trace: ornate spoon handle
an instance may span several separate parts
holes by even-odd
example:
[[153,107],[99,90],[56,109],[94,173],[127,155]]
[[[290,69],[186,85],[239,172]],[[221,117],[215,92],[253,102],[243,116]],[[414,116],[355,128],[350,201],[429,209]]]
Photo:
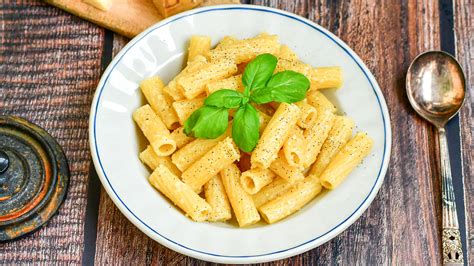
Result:
[[452,181],[452,176],[445,129],[440,127],[438,130],[438,134],[440,149],[441,164],[442,186],[442,223],[443,229],[442,233],[443,265],[463,265],[463,260],[462,243],[461,241],[454,193]]

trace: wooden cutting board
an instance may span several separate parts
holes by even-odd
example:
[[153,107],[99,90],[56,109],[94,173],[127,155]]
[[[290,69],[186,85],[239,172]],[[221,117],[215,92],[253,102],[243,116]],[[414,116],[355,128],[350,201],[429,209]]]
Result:
[[[106,28],[125,36],[131,38],[135,36],[150,26],[163,19],[163,17],[159,14],[152,1],[153,0],[114,0],[111,8],[107,11],[103,11],[79,0],[44,0],[48,3],[73,14]],[[238,0],[203,0],[203,6],[209,5],[226,4],[236,4],[241,2]]]

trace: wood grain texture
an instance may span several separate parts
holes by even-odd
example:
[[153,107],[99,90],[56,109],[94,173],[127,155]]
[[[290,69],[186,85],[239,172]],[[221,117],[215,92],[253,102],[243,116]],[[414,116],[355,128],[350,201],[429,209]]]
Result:
[[[100,201],[98,222],[96,248],[95,264],[100,265],[167,265],[186,264],[192,262],[198,261],[191,258],[175,252],[159,244],[144,234],[123,216],[102,187]],[[113,57],[115,56],[128,41],[128,39],[119,35],[114,35]]]
[[473,108],[474,104],[474,36],[472,33],[474,29],[474,1],[470,0],[460,1],[455,7],[455,19],[454,19],[457,53],[456,55],[462,66],[467,77],[468,92],[464,105],[460,112],[462,148],[464,175],[466,214],[467,218],[468,238],[468,259],[470,265],[474,265],[474,142],[473,138],[474,126]]
[[[278,1],[249,1],[252,3],[280,8],[308,18],[327,28],[349,44],[361,57],[375,75],[385,95],[392,118],[393,137],[392,160],[385,182],[373,203],[357,222],[333,240],[304,254],[276,262],[277,265],[328,264],[350,265],[355,264],[436,264],[440,264],[439,222],[439,189],[436,153],[433,143],[437,140],[433,128],[413,112],[405,95],[404,82],[405,72],[411,60],[420,52],[430,49],[439,49],[439,22],[437,1],[386,1],[381,4],[370,1],[357,0],[351,1]],[[176,253],[148,239],[145,235],[134,228],[117,210],[107,195],[102,195],[101,210],[99,221],[96,256],[96,263],[128,263],[137,261],[149,264],[157,263],[204,264],[204,262]],[[124,42],[115,42],[116,49],[122,46]],[[106,238],[101,237],[108,234]]]
[[[386,97],[392,121],[393,141],[391,164],[383,186],[372,204],[359,220],[340,235],[327,243],[303,254],[273,263],[279,265],[335,264],[347,265],[362,264],[424,265],[439,264],[439,216],[440,212],[438,172],[434,129],[413,112],[405,96],[404,78],[409,62],[420,52],[430,49],[439,49],[438,1],[406,0],[381,1],[357,0],[252,0],[247,2],[280,8],[308,18],[327,28],[349,44],[360,56],[375,75]],[[86,203],[87,182],[90,160],[87,136],[88,115],[93,92],[100,76],[100,63],[103,50],[104,31],[93,25],[40,2],[18,1],[3,1],[0,5],[0,114],[19,115],[36,123],[48,130],[64,148],[70,164],[71,182],[66,202],[47,227],[22,240],[0,245],[0,264],[38,263],[49,264],[80,264],[82,260],[84,215]],[[208,264],[165,248],[144,235],[123,216],[102,189],[99,213],[95,262],[99,265],[107,264],[142,265]],[[459,0],[455,6],[455,26],[457,41],[457,55],[469,76],[470,92],[461,113],[465,180],[467,213],[471,244],[470,261],[474,265],[474,212],[473,121],[472,117],[474,73],[473,0]],[[129,41],[115,34],[114,39],[114,55]]]
[[82,259],[83,241],[83,231],[85,211],[87,183],[90,159],[88,140],[88,117],[93,92],[100,76],[100,64],[103,36],[103,30],[74,16],[40,2],[26,1],[3,1],[0,5],[1,30],[0,57],[0,114],[19,116],[31,121],[46,129],[52,136],[56,138],[66,153],[71,173],[69,189],[66,200],[55,217],[41,230],[18,241],[0,244],[0,264],[59,264],[80,264]]
[[[103,11],[80,0],[44,0],[47,2],[57,7],[101,26],[128,37],[133,37],[135,36],[150,26],[165,18],[158,12],[151,0],[114,0],[111,8],[107,11]],[[202,5],[210,5],[236,3],[233,0],[204,0]]]

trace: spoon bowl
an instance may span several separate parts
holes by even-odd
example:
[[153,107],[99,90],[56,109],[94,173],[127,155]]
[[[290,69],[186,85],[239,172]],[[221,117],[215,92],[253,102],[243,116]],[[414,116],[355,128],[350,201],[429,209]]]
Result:
[[443,127],[449,119],[453,117],[459,110],[464,102],[465,94],[465,78],[461,67],[455,58],[447,53],[440,51],[430,51],[421,54],[414,59],[409,68],[406,79],[406,87],[408,98],[415,111],[438,128]]

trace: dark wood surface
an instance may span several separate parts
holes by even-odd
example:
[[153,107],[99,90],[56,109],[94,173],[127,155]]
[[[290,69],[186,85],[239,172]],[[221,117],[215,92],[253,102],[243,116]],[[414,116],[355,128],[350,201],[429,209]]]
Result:
[[[107,48],[107,34],[103,29],[40,2],[4,1],[1,5],[0,84],[0,114],[19,115],[47,129],[63,146],[70,163],[72,181],[66,202],[47,227],[21,240],[0,245],[0,264],[37,262],[77,264],[94,261],[98,264],[203,264],[204,262],[174,252],[153,241],[132,225],[114,205],[103,189],[101,189],[96,220],[87,217],[88,229],[93,224],[93,242],[85,231],[88,184],[98,185],[88,181],[90,166],[87,126],[91,99],[110,52]],[[359,220],[337,237],[321,246],[298,256],[279,261],[278,264],[340,264],[344,265],[363,264],[440,264],[440,207],[436,137],[434,128],[414,114],[406,98],[404,87],[404,76],[410,61],[421,51],[440,48],[447,39],[442,38],[440,22],[440,2],[416,0],[396,1],[273,1],[249,1],[255,4],[277,7],[311,19],[337,35],[356,51],[375,75],[386,98],[392,120],[393,140],[391,163],[382,188],[372,204]],[[470,261],[474,264],[474,194],[472,85],[460,116],[461,124],[462,169],[465,179],[465,197]],[[469,84],[474,84],[474,16],[474,4],[472,0],[459,0],[454,7],[454,28],[456,53],[468,76]],[[113,55],[129,40],[113,34]],[[95,203],[89,200],[88,211]],[[91,187],[89,192],[100,191]]]
[[461,146],[463,159],[463,165],[465,193],[465,198],[467,218],[468,244],[469,249],[468,253],[470,256],[469,261],[471,265],[474,265],[474,140],[473,136],[474,132],[474,118],[473,114],[474,100],[474,37],[473,33],[474,27],[474,0],[464,1],[455,7],[455,35],[458,41],[456,47],[457,56],[467,76],[467,79],[469,91],[463,108],[460,114],[460,118],[463,124],[460,131],[462,142]]

